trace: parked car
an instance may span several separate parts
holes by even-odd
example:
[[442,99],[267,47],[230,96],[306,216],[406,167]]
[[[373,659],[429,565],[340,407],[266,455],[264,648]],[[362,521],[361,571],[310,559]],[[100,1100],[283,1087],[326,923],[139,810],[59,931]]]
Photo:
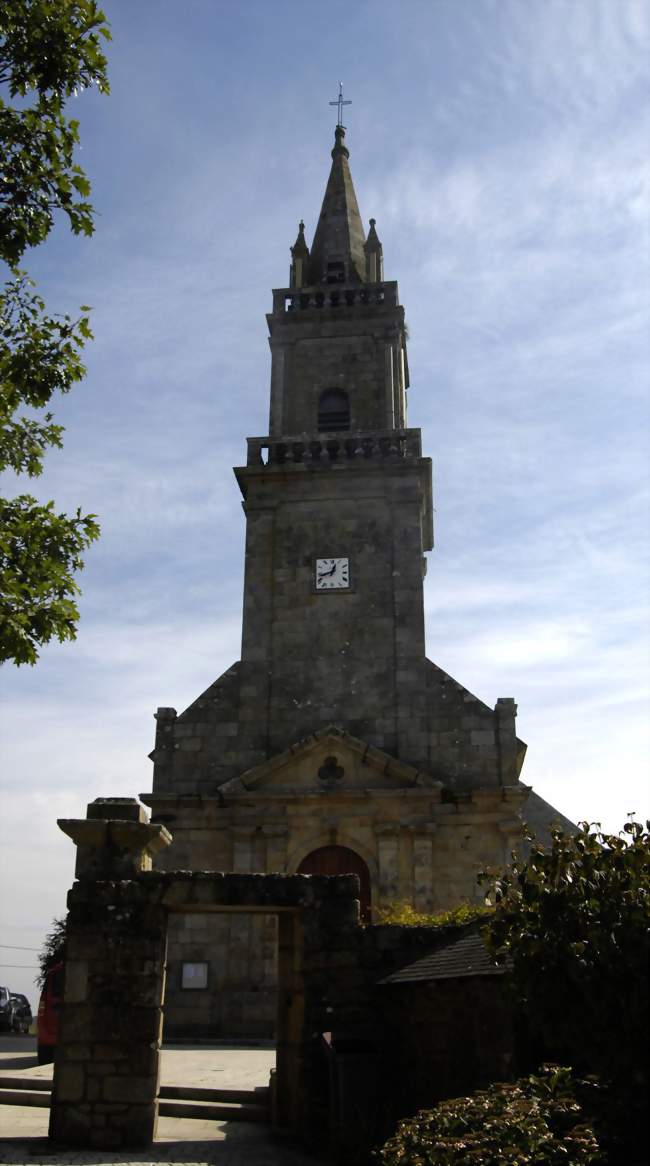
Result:
[[30,1005],[28,999],[24,994],[16,993],[11,993],[10,998],[12,1011],[11,1018],[11,1027],[12,1031],[22,1034],[28,1034],[33,1019]]
[[40,997],[37,1018],[37,1055],[39,1064],[47,1064],[53,1062],[55,1049],[58,1042],[58,1023],[63,994],[63,962],[58,962],[51,967],[46,974],[45,983]]
[[11,1031],[11,1025],[12,1009],[11,1002],[11,996],[8,987],[0,986],[0,1031]]

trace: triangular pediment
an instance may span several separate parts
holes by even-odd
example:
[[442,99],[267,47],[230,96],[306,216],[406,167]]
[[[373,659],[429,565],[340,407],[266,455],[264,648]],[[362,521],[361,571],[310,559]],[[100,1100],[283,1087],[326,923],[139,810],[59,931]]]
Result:
[[351,735],[337,726],[331,725],[316,731],[287,749],[221,786],[220,793],[224,795],[234,795],[252,792],[285,792],[311,794],[336,791],[398,791],[413,788],[427,788],[437,791],[442,789],[441,783],[422,771],[402,762],[379,748]]

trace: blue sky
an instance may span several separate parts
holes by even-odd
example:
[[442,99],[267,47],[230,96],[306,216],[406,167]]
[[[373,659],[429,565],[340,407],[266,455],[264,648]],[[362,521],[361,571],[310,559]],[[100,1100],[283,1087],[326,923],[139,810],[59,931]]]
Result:
[[[73,877],[73,850],[54,820],[82,816],[92,797],[148,791],[157,705],[182,708],[239,656],[244,522],[231,467],[244,461],[245,436],[266,433],[270,363],[264,322],[272,288],[287,284],[290,247],[301,215],[311,239],[329,168],[339,78],[343,78],[352,173],[363,218],[376,217],[388,278],[397,278],[411,333],[409,423],[420,428],[434,467],[437,538],[426,581],[428,655],[484,700],[513,695],[519,704],[519,733],[530,745],[522,778],[565,813],[619,829],[628,811],[648,812],[648,189],[650,10],[639,0],[333,0],[186,0],[106,0],[114,38],[109,50],[112,95],[85,93],[74,104],[98,217],[92,241],[76,240],[61,226],[26,262],[53,310],[92,304],[96,341],[87,352],[88,378],[56,407],[67,434],[63,451],[50,454],[44,478],[21,488],[100,515],[103,539],[87,555],[78,641],[45,649],[35,669],[3,669],[2,944],[37,948]],[[33,996],[30,973],[6,965],[33,962],[30,954],[1,948],[0,980]]]

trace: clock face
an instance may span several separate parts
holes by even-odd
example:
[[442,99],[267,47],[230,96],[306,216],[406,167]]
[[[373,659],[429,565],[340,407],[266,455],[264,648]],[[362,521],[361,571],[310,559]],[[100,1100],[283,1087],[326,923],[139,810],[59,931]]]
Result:
[[317,590],[350,589],[349,558],[335,558],[317,559],[315,581]]

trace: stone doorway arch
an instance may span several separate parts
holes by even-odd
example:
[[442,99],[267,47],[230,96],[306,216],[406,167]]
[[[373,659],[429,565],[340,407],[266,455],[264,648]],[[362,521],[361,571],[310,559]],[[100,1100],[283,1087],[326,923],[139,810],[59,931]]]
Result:
[[333,875],[354,874],[358,876],[360,884],[360,913],[362,922],[369,922],[371,911],[371,885],[370,874],[367,864],[357,852],[346,846],[332,844],[319,847],[306,855],[299,864],[296,873],[301,874]]

